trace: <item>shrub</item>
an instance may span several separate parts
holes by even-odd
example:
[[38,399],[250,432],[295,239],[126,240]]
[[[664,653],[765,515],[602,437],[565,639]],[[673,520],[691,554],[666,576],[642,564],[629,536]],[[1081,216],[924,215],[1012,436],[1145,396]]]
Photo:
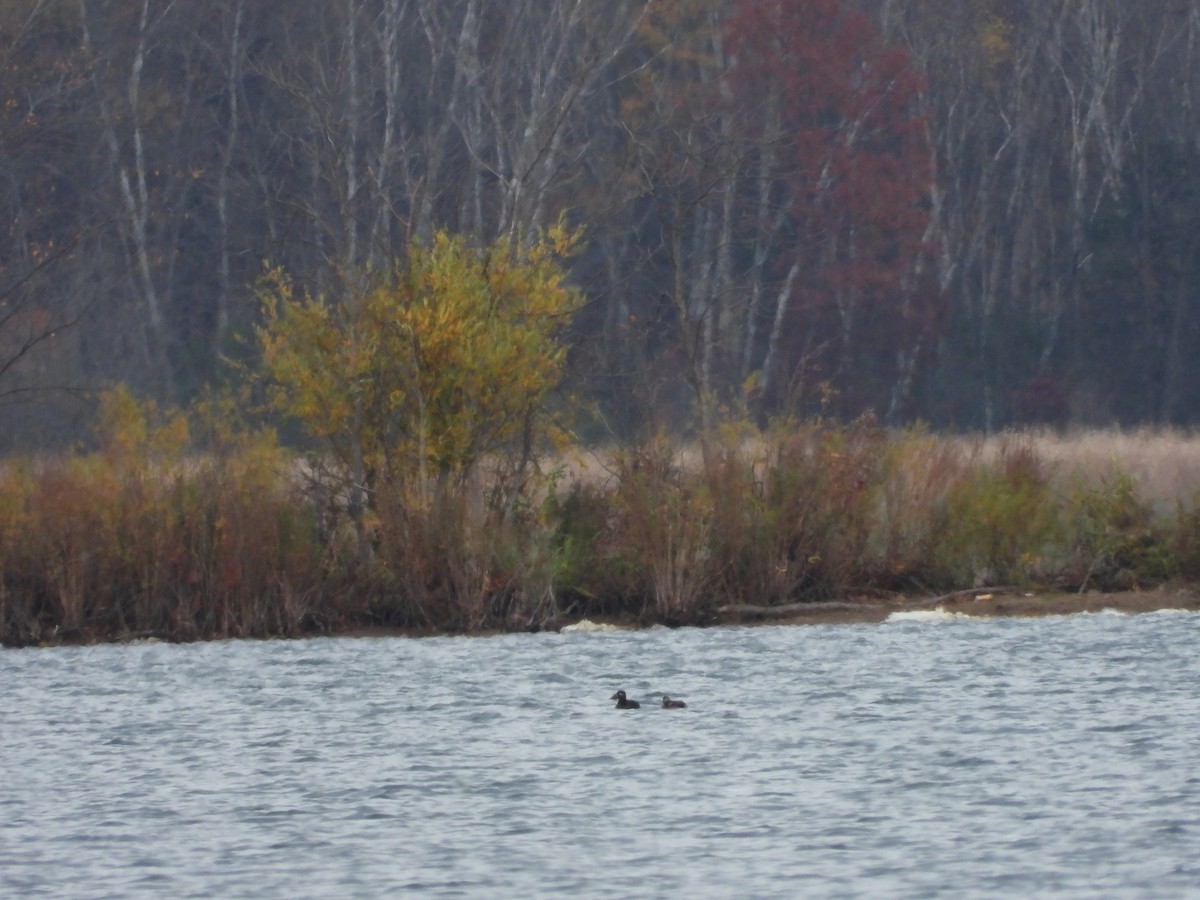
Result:
[[0,551],[2,555],[0,640],[25,644],[53,632],[72,637],[142,634],[178,639],[295,633],[313,625],[320,580],[312,520],[289,486],[288,461],[269,432],[246,432],[219,454],[196,459],[187,454],[187,423],[175,412],[137,401],[120,389],[102,398],[97,453],[40,464],[8,464],[0,475]]
[[1125,472],[1118,470],[1096,482],[1077,477],[1073,481],[1065,515],[1073,536],[1068,574],[1081,590],[1089,586],[1126,589],[1166,581],[1180,570],[1175,550],[1161,528],[1156,527],[1152,507],[1139,496],[1134,479]]
[[767,567],[767,597],[770,603],[832,596],[865,579],[869,569],[866,558],[872,525],[873,495],[877,489],[886,433],[866,419],[844,428],[815,424],[776,439],[766,468],[759,526],[766,540],[761,544],[767,555],[757,563]]
[[890,589],[903,589],[922,584],[934,577],[931,567],[940,537],[952,533],[952,498],[963,489],[963,480],[969,477],[970,463],[960,444],[915,429],[894,436],[885,448],[875,498],[875,523],[870,549],[874,563],[875,585]]
[[553,588],[563,609],[610,615],[641,610],[645,589],[639,553],[621,539],[617,497],[609,485],[599,485],[575,479],[563,493],[556,489],[547,497],[545,515],[554,528],[553,544],[554,554]]
[[423,507],[431,506],[435,481],[463,487],[479,463],[489,457],[505,461],[514,478],[502,505],[523,490],[522,476],[534,452],[557,438],[558,431],[545,415],[549,395],[562,381],[568,348],[560,338],[579,302],[579,294],[568,285],[559,261],[570,254],[578,236],[559,225],[526,251],[516,255],[504,241],[483,249],[469,246],[464,239],[439,233],[429,246],[412,243],[407,258],[382,277],[369,272],[348,280],[343,297],[299,296],[283,271],[273,270],[261,288],[264,322],[259,334],[269,394],[276,409],[302,425],[339,464],[350,517],[357,531],[360,558],[368,557],[365,513],[377,499],[376,488],[398,486]]
[[931,572],[942,582],[953,586],[1007,583],[1030,584],[1050,570],[1054,547],[1061,542],[1062,522],[1049,471],[1028,441],[1014,437],[1002,446],[997,460],[977,463],[950,488],[945,517],[940,520],[932,537]]
[[675,461],[672,447],[660,436],[632,452],[617,454],[615,464],[617,481],[614,498],[616,518],[615,529],[623,549],[619,553],[634,561],[646,584],[657,615],[664,620],[675,621],[686,615],[694,615],[714,573],[709,541],[712,516],[711,498],[701,477],[680,468]]

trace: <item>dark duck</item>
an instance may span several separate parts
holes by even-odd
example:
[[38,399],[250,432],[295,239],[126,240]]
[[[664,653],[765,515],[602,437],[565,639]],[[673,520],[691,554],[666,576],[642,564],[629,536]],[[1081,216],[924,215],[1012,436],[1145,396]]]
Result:
[[667,709],[673,709],[686,708],[687,704],[683,701],[679,700],[675,700],[664,694],[662,698],[662,708]]
[[640,705],[639,701],[627,699],[626,694],[624,690],[619,690],[609,699],[614,699],[617,701],[616,706],[617,709],[639,709]]

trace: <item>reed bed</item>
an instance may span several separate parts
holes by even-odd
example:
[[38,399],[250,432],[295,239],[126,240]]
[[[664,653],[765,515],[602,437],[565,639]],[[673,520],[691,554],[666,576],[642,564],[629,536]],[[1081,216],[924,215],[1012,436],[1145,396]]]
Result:
[[1200,434],[1190,430],[1140,428],[1132,430],[1103,429],[1066,431],[1040,430],[1007,433],[984,439],[967,439],[967,443],[979,444],[984,459],[994,459],[1004,446],[1016,440],[1028,442],[1040,459],[1060,472],[1074,472],[1092,480],[1127,476],[1133,479],[1139,497],[1161,513],[1172,513],[1180,502],[1194,506],[1200,486]]
[[505,499],[486,472],[460,485],[424,485],[418,501],[410,485],[376,485],[367,513],[355,519],[341,498],[342,474],[282,449],[270,431],[230,431],[200,450],[179,420],[128,407],[109,418],[97,451],[56,460],[10,460],[0,466],[0,640],[9,645],[154,637],[177,640],[332,633],[373,626],[452,632],[543,627],[567,615],[618,616],[644,622],[704,623],[725,603],[771,607],[871,593],[924,593],[1003,584],[1064,590],[1145,588],[1173,580],[1200,580],[1200,436],[1179,432],[1020,432],[984,438],[886,430],[869,423],[803,423],[762,433],[735,427],[700,446],[660,437],[635,447],[547,459],[519,497]]

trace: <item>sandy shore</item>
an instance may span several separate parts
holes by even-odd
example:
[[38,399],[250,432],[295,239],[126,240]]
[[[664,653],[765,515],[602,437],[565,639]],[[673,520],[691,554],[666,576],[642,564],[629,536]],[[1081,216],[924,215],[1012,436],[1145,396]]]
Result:
[[[1064,615],[1111,610],[1129,614],[1146,613],[1169,609],[1200,611],[1200,585],[1164,587],[1146,591],[1066,593],[1028,592],[1009,587],[956,592],[939,596],[874,596],[852,597],[841,601],[804,603],[781,607],[721,606],[705,620],[672,624],[708,627],[727,625],[778,625],[878,623],[897,612],[940,611],[977,617],[1004,617]],[[628,616],[584,618],[567,615],[536,626],[514,621],[506,631],[585,631],[637,630],[663,624],[653,618]],[[293,637],[388,637],[481,636],[500,633],[494,630],[464,631],[367,625],[336,628],[317,634],[297,635]],[[40,647],[67,644],[123,643],[135,640],[161,640],[151,635],[126,635],[107,639],[94,634],[66,637],[58,634],[40,643]]]
[[982,617],[1031,616],[1059,615],[1110,610],[1133,614],[1169,609],[1200,611],[1200,587],[1165,587],[1147,591],[1064,593],[1031,593],[1009,589],[986,589],[925,598],[912,597],[894,598],[863,597],[834,603],[815,603],[788,607],[783,616],[772,610],[759,611],[745,607],[725,607],[718,614],[720,624],[777,623],[781,624],[881,622],[894,612],[941,609],[950,612]]

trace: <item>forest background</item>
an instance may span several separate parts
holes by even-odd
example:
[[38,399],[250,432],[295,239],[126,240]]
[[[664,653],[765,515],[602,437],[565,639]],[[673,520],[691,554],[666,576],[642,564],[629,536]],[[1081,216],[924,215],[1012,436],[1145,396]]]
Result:
[[478,246],[526,247],[561,216],[584,233],[569,272],[586,301],[571,323],[569,381],[585,438],[626,440],[735,406],[759,418],[820,411],[850,419],[870,410],[888,425],[922,420],[938,428],[993,430],[1016,423],[1193,425],[1200,417],[1200,164],[1200,2],[1193,0],[504,0],[5,0],[0,26],[0,450],[67,447],[90,433],[96,390],[122,382],[140,395],[184,406],[252,356],[266,262],[316,295],[345,298],[361,290],[363,272],[381,271],[442,229]]
[[[0,11],[0,512],[0,642],[296,634],[380,626],[449,631],[551,627],[571,614],[684,624],[855,598],[1141,589],[1200,580],[1200,475],[1191,427],[1200,417],[1197,184],[1200,0],[505,0],[8,0]],[[1135,446],[1111,426],[1150,425]],[[1052,428],[1081,426],[1065,454]]]

